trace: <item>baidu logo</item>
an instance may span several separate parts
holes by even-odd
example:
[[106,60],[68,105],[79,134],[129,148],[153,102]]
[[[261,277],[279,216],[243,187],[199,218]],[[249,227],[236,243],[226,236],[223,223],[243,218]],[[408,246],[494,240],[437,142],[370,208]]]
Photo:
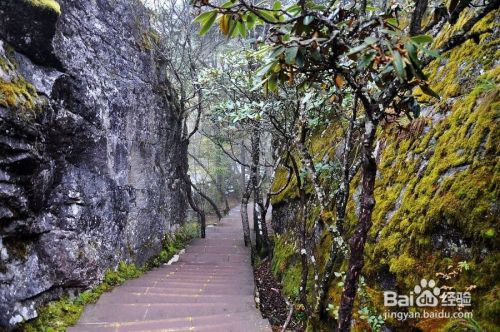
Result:
[[428,281],[425,279],[420,280],[420,285],[416,285],[414,288],[414,293],[417,295],[416,300],[416,305],[420,307],[434,307],[438,305],[439,301],[438,297],[441,291],[439,287],[436,287],[436,283],[432,279]]
[[438,305],[445,306],[458,306],[462,307],[471,305],[471,294],[468,292],[442,292],[434,280],[421,279],[420,283],[416,285],[413,290],[407,295],[401,295],[393,291],[384,291],[384,305],[390,307],[409,307],[413,306],[422,307],[437,307]]

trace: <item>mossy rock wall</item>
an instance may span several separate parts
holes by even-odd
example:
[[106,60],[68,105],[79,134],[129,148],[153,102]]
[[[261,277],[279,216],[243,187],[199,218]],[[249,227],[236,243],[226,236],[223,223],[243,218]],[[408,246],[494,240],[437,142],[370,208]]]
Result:
[[[366,248],[364,273],[371,305],[379,312],[385,311],[382,302],[382,290],[387,289],[397,290],[405,295],[423,278],[440,280],[436,273],[450,271],[466,260],[469,269],[448,280],[447,284],[461,291],[472,285],[472,308],[476,319],[486,331],[498,330],[500,323],[499,281],[500,261],[498,232],[500,167],[499,149],[500,135],[499,127],[500,95],[499,82],[500,76],[498,43],[498,11],[483,19],[475,29],[494,28],[495,33],[483,35],[479,44],[469,41],[433,62],[428,69],[432,88],[442,97],[439,102],[415,92],[424,104],[421,117],[409,123],[386,124],[379,134],[379,170],[375,188],[376,204],[373,216],[373,223]],[[394,326],[416,326],[425,331],[446,330],[447,320],[410,320],[403,324],[393,321],[387,322]],[[294,268],[290,253],[283,249],[284,241],[279,238],[274,260],[275,272],[283,278],[287,262]],[[348,208],[348,228],[352,231],[357,221],[359,176],[353,182],[352,193]],[[293,194],[274,201],[274,215],[285,215],[294,198]],[[335,286],[339,280],[331,286],[330,301],[337,305],[341,288]],[[445,36],[459,29],[460,22],[454,27],[445,27]],[[326,239],[319,250],[320,254],[330,248]],[[291,237],[291,234],[283,233],[282,238]],[[442,35],[433,46],[439,46]]]

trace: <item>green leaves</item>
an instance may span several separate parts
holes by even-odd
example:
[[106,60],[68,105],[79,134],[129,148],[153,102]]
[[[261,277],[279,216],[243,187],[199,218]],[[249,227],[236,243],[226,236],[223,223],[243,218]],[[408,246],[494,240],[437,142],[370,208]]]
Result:
[[[421,62],[419,58],[419,52],[423,52],[422,53],[432,57],[439,57],[439,53],[437,51],[428,49],[425,45],[432,42],[432,37],[427,35],[418,35],[410,38],[404,45],[405,50],[407,51],[406,62],[410,69],[412,74],[418,79],[423,81],[427,80],[427,76],[423,71]],[[433,91],[427,86],[424,86],[422,90],[427,94],[438,98],[437,94]]]
[[299,47],[298,46],[294,46],[294,47],[287,48],[285,52],[285,63],[288,64],[294,64],[296,60],[298,49],[299,51]]
[[[240,34],[243,38],[247,38],[247,29],[253,29],[257,23],[258,17],[252,13],[248,13],[244,15],[241,15],[235,19],[232,14],[217,15],[219,14],[217,10],[213,10],[202,13],[193,21],[199,23],[201,27],[199,33],[202,36],[208,32],[213,25],[219,15],[219,26],[222,33],[229,37],[236,37]],[[228,1],[224,6],[232,5],[232,1]],[[274,19],[273,15],[269,16]],[[265,11],[267,15],[269,12]]]
[[275,60],[267,63],[258,69],[256,73],[256,77],[257,79],[261,79],[269,73],[277,63],[277,61]]
[[252,29],[257,22],[257,17],[253,14],[250,13],[239,17],[235,19],[232,14],[225,14],[219,17],[219,24],[221,32],[225,35],[229,37],[236,37],[239,35],[246,39],[248,29]]
[[229,8],[233,7],[235,2],[234,0],[231,0],[225,3],[220,7],[224,8]]
[[[282,0],[274,0],[246,6],[234,0],[224,0],[216,10],[207,7],[209,11],[197,17],[195,21],[201,24],[200,34],[205,34],[216,20],[225,36],[246,38],[249,30],[259,24],[268,23],[271,27],[267,33],[265,41],[267,47],[254,51],[252,64],[259,63],[263,65],[256,71],[252,69],[248,85],[252,90],[263,87],[266,92],[274,91],[287,82],[300,90],[318,89],[324,93],[332,90],[342,103],[345,95],[351,91],[351,87],[336,76],[336,67],[356,68],[354,75],[362,77],[365,82],[373,88],[362,93],[371,94],[375,101],[391,84],[402,84],[402,90],[408,90],[419,85],[423,92],[437,98],[439,97],[426,83],[427,78],[422,68],[423,58],[439,56],[437,52],[429,48],[434,39],[429,35],[409,36],[404,28],[406,21],[404,15],[398,18],[393,14],[374,8],[366,8],[373,11],[366,20],[359,19],[357,9],[341,8],[348,13],[340,12],[340,7],[333,6],[329,14],[335,24],[325,23],[325,6],[309,2],[305,4],[295,2],[285,6]],[[254,45],[254,40],[247,40],[248,44]]]
[[390,18],[389,18],[385,21],[389,24],[395,27],[399,26],[398,25],[398,20],[396,18],[392,17]]
[[252,13],[248,13],[248,15],[246,17],[246,21],[248,29],[253,29],[255,27],[257,20],[258,19],[256,15]]
[[359,60],[357,65],[358,69],[363,70],[367,68],[373,61],[376,56],[376,54],[373,50],[372,52],[366,52],[366,54],[362,57]]
[[286,8],[286,12],[292,16],[296,16],[301,13],[301,8],[298,4],[294,4]]
[[257,10],[257,12],[264,20],[269,22],[274,23],[278,22],[278,20],[274,15],[273,11],[267,10]]
[[209,31],[216,19],[218,14],[217,10],[213,10],[211,11],[205,12],[196,17],[194,21],[198,23],[200,23],[201,27],[199,34],[202,36],[206,34]]
[[240,21],[238,21],[237,23],[236,21],[236,26],[240,35],[244,38],[246,38],[247,34],[247,32],[246,27],[244,22]]
[[269,55],[270,60],[271,59],[274,59],[278,57],[285,51],[285,47],[281,45],[278,46],[272,49],[272,51]]
[[360,45],[350,49],[348,53],[346,55],[348,56],[353,54],[358,53],[365,49],[369,46],[377,42],[377,39],[373,37],[369,36],[370,37],[365,38],[364,42]]
[[413,73],[418,79],[425,80],[427,79],[427,77],[423,72],[421,68],[421,63],[419,59],[418,58],[418,51],[416,46],[411,42],[407,42],[406,44],[405,42],[405,48],[408,54],[409,60],[410,60],[411,68]]
[[408,42],[406,43],[405,44],[405,49],[407,50],[410,60],[415,64],[419,66],[420,66],[420,62],[418,58],[417,51],[417,49],[413,43]]
[[278,75],[274,74],[275,68],[278,64],[278,57],[285,52],[285,47],[281,46],[276,46],[271,52],[269,56],[270,61],[258,69],[255,76],[257,83],[252,89],[252,91],[256,90],[263,86],[266,92],[275,91],[277,87]]
[[406,79],[406,75],[404,63],[400,53],[396,50],[397,51],[392,52],[393,56],[393,59],[394,67],[396,71],[398,76],[402,79]]
[[430,35],[416,35],[418,36],[411,37],[411,39],[414,43],[419,44],[425,44],[430,43],[434,40],[433,39]]
[[215,11],[216,14],[216,11],[214,10],[212,11],[210,11],[204,12],[197,16],[194,20],[194,22],[200,23],[202,26]]
[[440,56],[438,51],[434,50],[426,49],[428,48],[421,46],[423,47],[419,47],[425,54],[434,58],[438,58]]
[[[405,48],[409,49],[408,48],[408,44],[409,45],[413,44],[415,47],[423,52],[427,55],[435,58],[439,57],[439,53],[435,50],[433,50],[429,49],[425,46],[433,41],[433,39],[431,36],[427,35],[420,35],[412,37],[411,37],[409,42],[405,43]],[[413,53],[416,53],[416,49],[415,52]]]
[[278,75],[274,74],[272,74],[264,83],[267,92],[272,92],[276,91],[278,84]]

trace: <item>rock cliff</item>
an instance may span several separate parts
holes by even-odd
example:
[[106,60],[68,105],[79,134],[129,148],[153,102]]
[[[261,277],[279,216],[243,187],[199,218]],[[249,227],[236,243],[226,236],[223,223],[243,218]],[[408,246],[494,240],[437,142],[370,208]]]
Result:
[[186,143],[181,140],[182,122],[176,117],[175,98],[162,73],[162,65],[155,57],[148,42],[151,30],[147,11],[139,1],[117,0],[78,1],[74,0],[1,0],[0,5],[0,326],[6,327],[36,316],[36,309],[39,304],[76,289],[92,286],[98,282],[106,269],[115,267],[121,261],[142,264],[159,251],[164,234],[184,221],[185,201],[179,189],[180,181],[187,167]]

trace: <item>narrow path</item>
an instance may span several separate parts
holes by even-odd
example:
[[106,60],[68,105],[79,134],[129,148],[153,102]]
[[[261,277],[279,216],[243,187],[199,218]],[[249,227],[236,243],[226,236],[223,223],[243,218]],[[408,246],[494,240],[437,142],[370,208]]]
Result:
[[95,305],[88,306],[76,326],[67,331],[203,331],[222,332],[226,331],[247,332],[271,331],[268,321],[263,319],[254,302],[254,282],[252,268],[250,262],[250,251],[244,247],[239,207],[232,209],[217,227],[207,227],[207,239],[195,239],[177,263],[152,270],[139,278],[130,281],[108,293],[104,294]]

